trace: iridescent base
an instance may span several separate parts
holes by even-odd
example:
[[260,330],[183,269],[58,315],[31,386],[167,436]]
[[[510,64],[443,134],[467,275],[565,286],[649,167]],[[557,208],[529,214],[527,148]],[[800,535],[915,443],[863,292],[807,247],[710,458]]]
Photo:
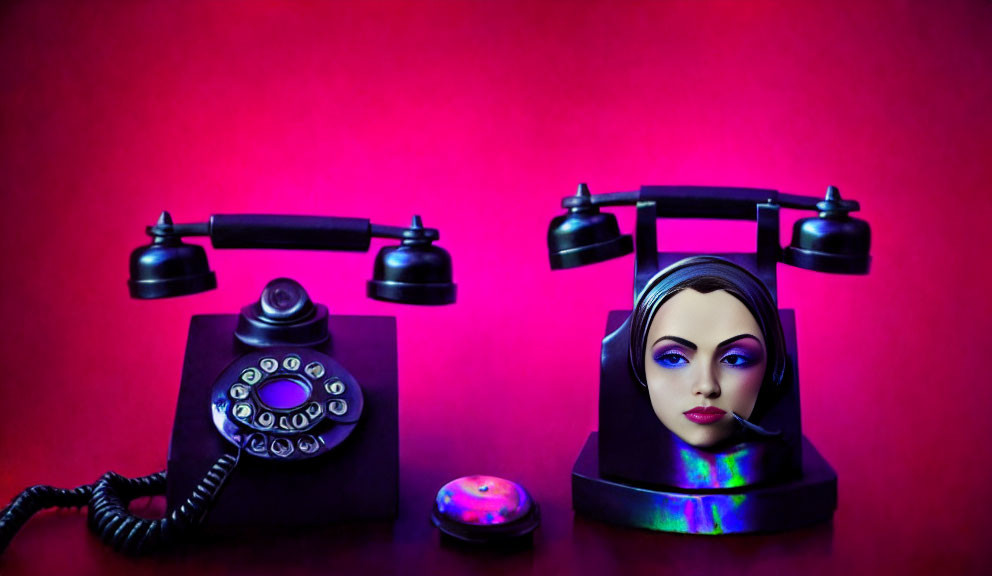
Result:
[[599,476],[598,447],[598,432],[592,432],[574,466],[572,476],[573,507],[577,513],[607,522],[659,531],[699,534],[721,534],[784,531],[831,519],[837,503],[837,476],[832,468],[807,439],[803,438],[801,479],[771,485],[714,491],[671,491],[631,486]]

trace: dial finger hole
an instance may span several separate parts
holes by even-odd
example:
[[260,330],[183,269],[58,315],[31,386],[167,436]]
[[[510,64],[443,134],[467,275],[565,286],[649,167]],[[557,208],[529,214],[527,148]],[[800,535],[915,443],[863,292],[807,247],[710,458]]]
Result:
[[347,402],[343,399],[336,399],[328,402],[328,411],[332,414],[337,416],[341,416],[345,414],[348,410],[348,406]]
[[251,405],[243,402],[239,402],[234,405],[232,412],[235,417],[241,420],[246,420],[250,418],[253,411]]
[[256,420],[256,424],[261,427],[266,429],[270,428],[274,425],[275,419],[274,415],[270,412],[263,412],[258,415]]
[[337,379],[332,379],[327,381],[326,381],[324,385],[325,389],[328,393],[336,396],[342,394],[345,390],[345,385],[341,380]]
[[274,455],[285,458],[291,455],[294,451],[294,447],[291,441],[285,438],[278,438],[273,440],[271,445],[270,450]]
[[247,445],[248,450],[255,453],[265,453],[267,449],[267,439],[263,434],[255,433],[248,438]]
[[261,379],[262,375],[258,369],[252,367],[246,369],[242,372],[240,377],[242,381],[250,385],[254,385]]
[[313,362],[308,364],[304,370],[306,374],[312,378],[316,379],[322,377],[325,373],[325,368],[321,363],[317,362]]
[[292,420],[293,426],[297,429],[303,429],[307,427],[309,423],[307,416],[303,413],[298,413],[293,415]]
[[283,363],[283,368],[290,371],[295,371],[299,369],[301,364],[301,359],[297,356],[291,355],[284,358]]
[[269,373],[275,372],[275,371],[279,366],[278,362],[275,358],[268,357],[262,358],[259,362],[260,367],[266,372]]
[[317,419],[322,415],[323,411],[321,404],[316,402],[312,402],[307,406],[306,411],[308,416],[312,419]]
[[308,454],[311,454],[317,451],[319,447],[317,440],[313,437],[308,435],[304,435],[299,438],[297,444],[301,452]]

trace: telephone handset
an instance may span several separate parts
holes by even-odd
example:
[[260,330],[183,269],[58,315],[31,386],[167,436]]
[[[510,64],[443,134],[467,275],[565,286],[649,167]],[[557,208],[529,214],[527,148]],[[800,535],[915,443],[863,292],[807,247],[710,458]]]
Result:
[[[842,198],[836,187],[829,187],[824,198],[783,194],[775,190],[692,186],[643,186],[637,191],[592,195],[583,183],[576,194],[561,201],[567,213],[552,219],[547,238],[551,269],[565,269],[604,261],[634,252],[634,310],[610,311],[602,344],[598,432],[591,433],[573,468],[573,507],[577,512],[606,521],[656,530],[707,534],[783,530],[828,519],[836,506],[836,474],[801,432],[794,311],[777,309],[776,267],[779,262],[814,271],[847,274],[867,274],[870,263],[870,228],[866,221],[850,216],[860,204]],[[775,341],[781,342],[780,369],[774,370],[774,386],[761,385],[753,411],[759,419],[705,406],[676,415],[673,428],[687,421],[714,424],[725,417],[727,435],[711,443],[693,444],[665,425],[636,363],[645,359],[644,340],[655,313],[674,292],[700,279],[711,287],[720,284],[746,306],[753,297],[765,303],[760,310],[750,310],[751,316],[769,320]],[[665,218],[751,219],[757,223],[756,252],[707,255],[658,252],[658,220]],[[818,215],[796,221],[790,246],[779,246],[779,208],[815,210]],[[636,205],[636,236],[621,235],[614,215],[600,212],[600,207]],[[689,425],[688,435],[701,432]]]
[[[312,301],[304,288],[291,278],[276,278],[264,288],[259,299],[236,314],[196,315],[191,321],[166,471],[133,480],[109,472],[95,483],[68,490],[40,485],[21,492],[0,514],[0,554],[33,513],[48,507],[88,507],[89,526],[108,544],[125,553],[147,553],[169,546],[204,524],[217,527],[327,524],[341,521],[395,518],[398,505],[398,398],[395,318],[328,314],[326,306]],[[456,300],[449,254],[432,243],[440,237],[437,230],[425,228],[417,215],[408,228],[373,225],[366,219],[304,216],[250,215],[213,215],[208,223],[175,224],[166,211],[146,231],[153,241],[131,253],[129,288],[132,298],[151,299],[197,293],[217,287],[215,275],[208,267],[204,248],[182,242],[185,236],[208,236],[214,248],[265,248],[367,251],[372,237],[400,239],[400,245],[382,248],[376,258],[372,280],[367,283],[367,296],[380,300],[423,305],[446,305]],[[155,521],[131,516],[126,507],[133,498],[164,493],[167,500],[167,517]]]

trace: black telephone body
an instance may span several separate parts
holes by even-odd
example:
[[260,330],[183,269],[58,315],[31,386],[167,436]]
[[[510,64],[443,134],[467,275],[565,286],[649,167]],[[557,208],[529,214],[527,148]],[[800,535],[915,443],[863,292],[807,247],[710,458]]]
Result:
[[[266,319],[263,302],[289,292],[304,302],[307,295],[297,283],[285,278],[271,281],[256,305],[247,306],[240,315],[196,315],[191,321],[168,460],[167,503],[169,511],[183,504],[212,464],[222,455],[241,445],[243,458],[236,473],[232,474],[204,523],[209,526],[314,525],[353,520],[382,520],[396,517],[398,500],[398,380],[395,318],[389,317],[328,315],[325,306],[317,304],[280,319],[280,331],[304,328],[302,341],[250,338],[239,330]],[[321,330],[325,336],[318,342],[308,341]]]
[[[794,310],[779,310],[787,356],[784,376],[773,402],[753,429],[769,436],[710,451],[688,445],[659,422],[643,388],[634,378],[629,359],[631,309],[609,312],[601,352],[599,431],[591,433],[576,462],[572,474],[573,507],[578,513],[609,522],[662,531],[705,534],[786,530],[829,519],[836,507],[836,473],[802,433]],[[692,186],[643,186],[637,191],[591,195],[583,183],[577,194],[561,201],[568,214],[552,219],[547,238],[552,269],[572,268],[635,253],[634,301],[658,272],[694,254],[658,252],[658,221],[664,218],[692,218],[754,220],[757,225],[757,250],[753,253],[726,253],[713,255],[738,265],[757,277],[777,301],[776,266],[779,262],[816,271],[849,274],[867,274],[870,263],[870,229],[867,223],[848,214],[860,208],[856,201],[842,199],[836,187],[829,187],[825,199],[784,194],[775,190]],[[781,207],[819,211],[817,216],[796,221],[791,245],[783,249],[779,244],[779,212]],[[636,236],[621,235],[614,215],[600,212],[600,207],[636,205]]]

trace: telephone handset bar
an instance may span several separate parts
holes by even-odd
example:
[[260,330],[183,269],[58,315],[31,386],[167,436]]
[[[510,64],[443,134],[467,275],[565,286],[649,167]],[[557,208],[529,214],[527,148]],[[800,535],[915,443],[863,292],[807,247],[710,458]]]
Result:
[[[763,204],[771,204],[784,208],[819,211],[825,211],[824,198],[781,193],[777,190],[735,187],[687,186],[646,186],[639,190],[587,195],[577,195],[564,198],[561,203],[563,208],[631,206],[641,202],[656,202],[659,215],[670,218],[704,218],[754,220],[756,216],[756,206]],[[861,209],[857,201],[845,199],[841,201],[844,212],[852,212]]]
[[439,234],[436,229],[424,228],[420,217],[414,217],[413,222],[409,228],[371,224],[370,219],[324,216],[250,214],[218,214],[211,216],[208,222],[171,224],[171,219],[160,219],[157,225],[146,227],[146,233],[153,238],[205,236],[209,237],[214,248],[253,248],[367,251],[372,238],[385,238],[427,243],[438,240]]

